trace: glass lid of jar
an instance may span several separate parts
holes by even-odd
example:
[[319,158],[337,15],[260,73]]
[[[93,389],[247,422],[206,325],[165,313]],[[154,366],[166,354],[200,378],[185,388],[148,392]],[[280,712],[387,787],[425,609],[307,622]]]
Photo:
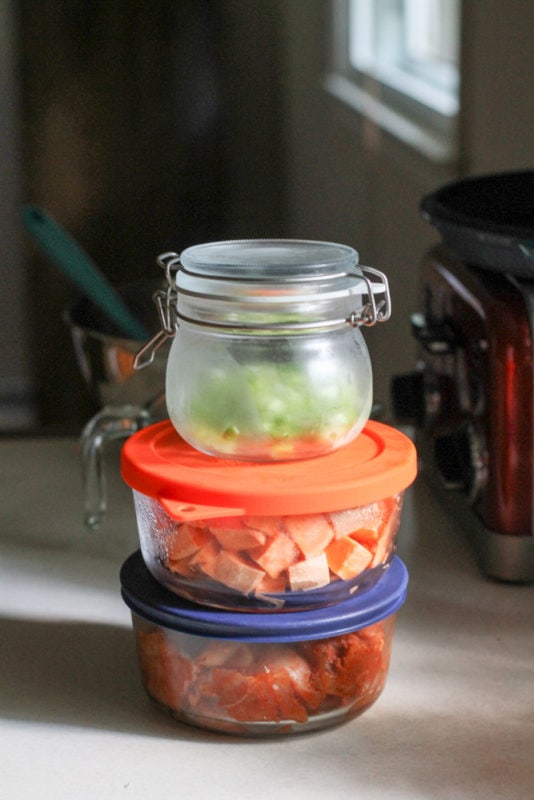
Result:
[[184,272],[201,277],[238,280],[251,280],[255,282],[284,282],[343,277],[358,264],[358,253],[349,246],[319,241],[258,239],[216,242],[192,246],[183,251],[180,256],[181,267]]
[[[157,262],[165,270],[168,288],[153,295],[161,320],[161,330],[136,354],[133,367],[138,370],[152,362],[155,350],[167,339],[174,336],[180,320],[220,328],[286,332],[348,325],[354,328],[387,321],[392,313],[387,277],[379,270],[358,264],[358,252],[351,247],[335,243],[307,240],[255,239],[213,242],[189,247],[181,253],[167,252],[158,257]],[[271,315],[286,314],[283,320]]]
[[358,253],[351,247],[332,243],[302,240],[265,240],[241,240],[203,244],[186,249],[171,266],[176,272],[174,280],[178,294],[178,302],[186,296],[231,303],[244,301],[252,307],[258,304],[286,309],[293,302],[315,302],[319,299],[331,301],[365,293],[368,286],[358,262]]

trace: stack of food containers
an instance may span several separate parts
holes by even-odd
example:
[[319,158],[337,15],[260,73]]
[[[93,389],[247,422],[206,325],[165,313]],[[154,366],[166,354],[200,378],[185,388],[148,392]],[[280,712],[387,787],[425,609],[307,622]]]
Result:
[[354,717],[375,702],[386,680],[395,614],[405,599],[408,572],[394,553],[404,491],[416,477],[416,454],[412,442],[397,430],[369,419],[372,402],[372,371],[360,327],[389,319],[390,299],[385,275],[359,264],[356,251],[339,244],[292,240],[250,240],[205,244],[159,258],[168,278],[169,290],[157,296],[163,329],[142,357],[167,336],[174,336],[167,366],[166,400],[170,419],[148,427],[127,440],[122,455],[122,477],[133,490],[141,548],[126,561],[121,572],[123,598],[131,609],[143,682],[149,696],[179,719],[204,728],[246,735],[278,734],[316,729]]

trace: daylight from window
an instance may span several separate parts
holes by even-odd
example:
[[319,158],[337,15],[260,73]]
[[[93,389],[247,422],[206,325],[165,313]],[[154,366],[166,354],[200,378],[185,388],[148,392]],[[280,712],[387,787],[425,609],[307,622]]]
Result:
[[459,84],[460,0],[335,0],[333,69],[326,79],[327,89],[347,104],[375,121],[391,133],[435,160],[448,160],[455,154],[456,120],[459,109]]
[[350,0],[349,46],[350,64],[359,71],[371,75],[380,81],[444,115],[453,116],[458,112],[458,83],[459,0]]

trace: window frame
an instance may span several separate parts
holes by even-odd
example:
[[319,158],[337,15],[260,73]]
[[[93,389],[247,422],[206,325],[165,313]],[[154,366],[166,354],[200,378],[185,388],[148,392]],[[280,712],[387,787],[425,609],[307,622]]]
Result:
[[457,106],[444,109],[443,104],[426,102],[420,84],[413,93],[404,91],[392,80],[384,81],[370,63],[369,69],[359,69],[354,66],[351,54],[351,0],[332,0],[332,28],[330,65],[324,80],[326,91],[350,108],[367,118],[390,134],[421,153],[431,161],[439,163],[451,163],[458,158],[458,137],[459,91]]

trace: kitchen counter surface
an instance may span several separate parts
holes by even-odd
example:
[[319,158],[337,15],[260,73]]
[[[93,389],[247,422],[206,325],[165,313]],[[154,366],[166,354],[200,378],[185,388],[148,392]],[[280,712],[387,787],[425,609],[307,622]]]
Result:
[[108,452],[109,514],[101,531],[92,534],[83,529],[79,451],[75,438],[0,439],[0,472],[3,495],[0,516],[0,673],[1,799],[105,800],[155,798],[284,800],[316,799],[401,800],[528,800],[534,796],[534,587],[495,583],[481,575],[464,533],[458,531],[421,478],[407,493],[398,549],[411,575],[407,602],[398,614],[390,672],[384,693],[365,715],[335,729],[276,740],[243,739],[201,732],[175,722],[150,705],[140,685],[128,610],[120,598],[118,572],[123,561],[138,545],[131,496],[118,474],[118,448]]

